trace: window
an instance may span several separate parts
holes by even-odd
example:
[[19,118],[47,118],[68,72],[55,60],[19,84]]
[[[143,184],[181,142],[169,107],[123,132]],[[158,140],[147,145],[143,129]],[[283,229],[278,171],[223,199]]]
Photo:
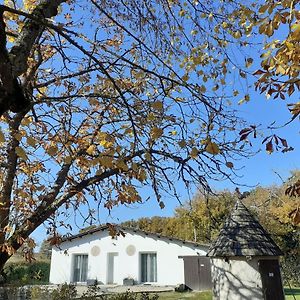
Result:
[[141,282],[156,282],[157,280],[157,257],[156,253],[141,253]]
[[83,282],[87,281],[87,275],[88,259],[88,255],[82,254],[78,255],[74,255],[73,270],[73,282]]

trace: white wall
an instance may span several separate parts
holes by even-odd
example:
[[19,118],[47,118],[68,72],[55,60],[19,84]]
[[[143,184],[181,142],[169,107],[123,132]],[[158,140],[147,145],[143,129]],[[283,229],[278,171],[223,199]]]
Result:
[[[153,252],[157,254],[157,280],[156,284],[163,285],[175,285],[180,283],[184,283],[184,270],[183,259],[178,258],[178,256],[191,255],[197,255],[197,251],[201,255],[206,255],[207,247],[195,246],[189,244],[185,244],[181,242],[144,234],[139,232],[135,233],[132,231],[126,231],[126,236],[113,239],[108,235],[107,231],[102,231],[65,242],[60,245],[60,249],[53,247],[52,252],[50,278],[51,283],[57,283],[71,282],[72,266],[72,257],[75,254],[88,254],[88,279],[96,279],[106,285],[108,277],[107,278],[108,253],[115,252],[119,254],[115,259],[115,277],[114,282],[118,284],[123,284],[123,279],[127,277],[131,277],[137,282],[141,282],[140,265],[140,254],[143,252]],[[127,254],[126,249],[130,245],[135,246],[136,250],[134,254],[130,256]],[[94,245],[100,247],[100,254],[96,256],[92,255],[91,250]]]
[[213,290],[214,298],[212,299],[219,300],[263,300],[261,277],[258,268],[258,258],[254,258],[250,260],[246,260],[246,258],[239,257],[238,259],[231,257],[227,263],[223,258],[215,258],[211,259]]

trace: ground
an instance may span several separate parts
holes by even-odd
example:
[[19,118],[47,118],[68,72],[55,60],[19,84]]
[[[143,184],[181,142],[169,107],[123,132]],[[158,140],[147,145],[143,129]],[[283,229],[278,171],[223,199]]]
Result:
[[[159,297],[159,300],[186,300],[184,299],[191,300],[212,300],[212,295],[211,291],[197,292],[187,292],[181,293],[172,291],[172,287],[147,286],[143,285],[137,285],[130,288],[132,291],[137,292],[145,291],[151,293],[158,293]],[[285,290],[286,300],[300,300],[300,287],[294,287],[291,289],[286,287]],[[116,292],[120,293],[125,292],[129,289],[129,287],[123,286],[100,286],[102,291],[111,292]],[[79,287],[79,293],[82,293],[86,287],[82,286],[83,287]]]
[[203,292],[190,292],[182,293],[172,292],[168,292],[160,293],[159,296],[159,300],[179,300],[183,299],[194,300],[210,300],[212,299],[211,292],[207,291]]

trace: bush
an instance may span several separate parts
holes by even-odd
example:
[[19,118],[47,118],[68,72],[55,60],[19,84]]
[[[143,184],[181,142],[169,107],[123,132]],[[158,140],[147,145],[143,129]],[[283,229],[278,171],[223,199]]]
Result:
[[39,286],[37,285],[25,288],[23,287],[12,286],[8,286],[0,288],[0,299],[4,299],[9,300],[13,299],[50,300],[75,300],[73,299],[82,300],[158,300],[159,298],[158,294],[142,293],[136,293],[128,291],[126,293],[106,294],[101,294],[101,289],[98,285],[89,286],[85,292],[80,296],[78,295],[76,285],[66,283],[61,285],[55,289],[50,288],[47,286]]
[[77,294],[77,290],[75,285],[69,284],[62,284],[58,289],[54,290],[51,294],[51,300],[71,300],[76,298]]
[[3,271],[6,283],[19,285],[30,284],[40,284],[49,282],[50,263],[46,262],[34,262],[30,263],[24,262],[20,262],[16,263],[10,263],[5,266]]
[[286,256],[284,257],[281,263],[282,269],[282,273],[283,281],[284,285],[291,285],[298,286],[300,281],[300,258],[298,254],[294,255],[290,254],[292,255]]

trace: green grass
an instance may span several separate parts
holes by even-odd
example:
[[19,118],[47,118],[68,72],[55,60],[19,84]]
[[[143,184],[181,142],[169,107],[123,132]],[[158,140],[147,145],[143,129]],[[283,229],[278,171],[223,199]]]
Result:
[[300,300],[300,287],[292,287],[291,289],[286,287],[285,286],[284,292],[285,290],[285,297],[286,295],[285,299],[288,300],[293,300],[295,299]]
[[212,299],[212,295],[211,291],[206,291],[202,292],[181,292],[183,293],[177,292],[167,292],[159,293],[159,300],[186,300],[184,299],[191,300],[210,300]]
[[[211,300],[212,298],[212,294],[209,290],[204,292],[185,292],[181,293],[177,292],[165,292],[159,293],[159,300],[186,300],[184,299],[191,300]],[[294,287],[291,289],[285,287],[284,292],[285,290],[285,299],[288,300],[300,300],[300,287]]]

